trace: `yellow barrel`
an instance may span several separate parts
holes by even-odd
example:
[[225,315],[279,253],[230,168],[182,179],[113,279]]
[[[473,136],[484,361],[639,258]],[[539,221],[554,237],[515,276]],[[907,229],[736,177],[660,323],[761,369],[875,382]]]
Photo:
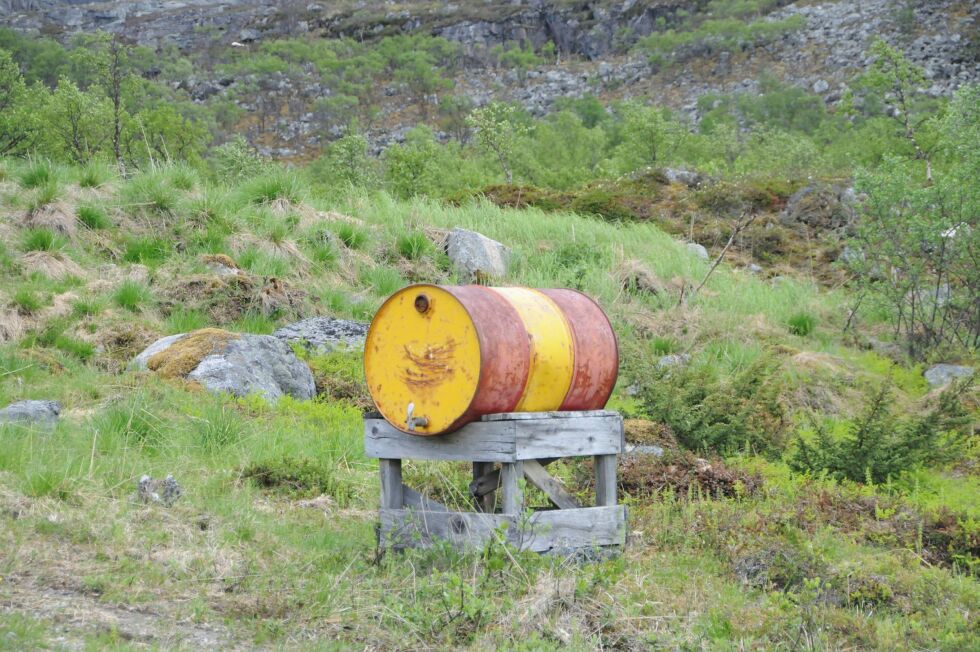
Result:
[[614,332],[600,308],[586,296],[572,290],[539,290],[511,287],[413,285],[393,294],[381,307],[370,326],[365,345],[365,372],[369,390],[380,413],[396,428],[421,435],[444,434],[489,413],[598,409],[603,407],[615,383],[619,360]]

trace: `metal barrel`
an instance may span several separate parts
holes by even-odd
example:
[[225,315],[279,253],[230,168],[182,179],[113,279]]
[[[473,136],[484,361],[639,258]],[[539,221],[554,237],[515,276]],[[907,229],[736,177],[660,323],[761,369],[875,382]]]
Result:
[[488,413],[602,409],[614,388],[618,370],[618,350],[615,334],[606,315],[594,301],[578,291],[563,289],[495,288],[475,285],[441,286],[421,284],[406,287],[387,299],[372,321],[365,343],[365,375],[371,396],[383,417],[398,429],[420,435],[436,435],[452,431]]

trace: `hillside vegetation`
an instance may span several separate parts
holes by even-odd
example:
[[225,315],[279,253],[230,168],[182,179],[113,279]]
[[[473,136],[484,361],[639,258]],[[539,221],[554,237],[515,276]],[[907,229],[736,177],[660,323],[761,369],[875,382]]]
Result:
[[[844,106],[830,113],[820,98],[769,79],[760,94],[705,96],[706,115],[696,127],[656,105],[579,99],[540,119],[509,103],[450,107],[451,139],[422,125],[378,155],[362,132],[358,114],[316,160],[294,167],[266,158],[244,139],[232,139],[234,116],[219,130],[220,107],[187,101],[148,69],[149,54],[101,36],[65,47],[53,41],[25,41],[12,31],[0,36],[0,406],[26,399],[57,400],[63,409],[55,427],[0,425],[0,648],[246,647],[412,649],[973,649],[978,641],[980,526],[976,385],[971,377],[931,386],[922,373],[938,361],[976,368],[980,326],[980,89],[966,85],[949,100],[922,95],[923,73],[882,41]],[[296,347],[317,382],[314,400],[211,394],[176,371],[137,371],[130,361],[159,337],[205,329],[207,338],[262,333],[315,314],[368,322],[385,297],[410,282],[461,283],[444,249],[445,234],[456,226],[477,231],[514,250],[503,284],[578,288],[599,300],[619,334],[622,373],[609,406],[627,417],[627,441],[644,447],[620,460],[621,499],[629,506],[629,545],[615,558],[573,559],[522,553],[500,543],[462,554],[443,547],[396,554],[377,548],[378,465],[364,456],[362,414],[370,408],[359,350],[312,353]],[[377,91],[363,64],[411,84],[441,65],[441,40],[396,38],[374,48],[334,40],[270,43],[263,55],[226,64],[240,67],[314,62]],[[466,506],[470,467],[461,463],[409,463],[405,481],[450,505]],[[183,491],[172,505],[139,499],[138,481],[172,474]],[[590,496],[590,462],[567,460],[550,467],[574,495]],[[419,85],[420,113],[424,108],[432,93]],[[529,505],[546,505],[543,495],[528,491]]]

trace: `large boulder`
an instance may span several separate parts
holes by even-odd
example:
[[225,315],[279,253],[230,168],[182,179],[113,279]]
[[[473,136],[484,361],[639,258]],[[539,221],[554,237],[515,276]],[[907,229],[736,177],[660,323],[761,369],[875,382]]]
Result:
[[804,225],[821,230],[842,230],[850,226],[856,215],[857,198],[852,188],[814,184],[805,187],[790,196],[785,209],[780,217],[780,221],[786,226]]
[[454,268],[464,280],[471,282],[480,282],[491,279],[505,277],[511,253],[506,246],[479,233],[455,227],[448,235],[446,241],[446,252]]
[[687,243],[687,248],[689,252],[694,255],[698,258],[705,261],[709,260],[709,254],[707,250],[703,245],[696,243]]
[[47,428],[54,428],[60,416],[61,406],[57,401],[43,400],[23,400],[11,404],[0,410],[0,424],[15,424],[29,426],[35,425]]
[[327,353],[336,349],[346,350],[363,348],[369,324],[363,322],[325,317],[312,317],[281,327],[271,335],[289,344],[296,343],[303,345],[307,350],[318,353]]
[[218,329],[203,329],[189,333],[171,336],[156,341],[133,360],[133,367],[150,370],[168,378],[182,378],[199,383],[212,392],[226,392],[239,397],[257,393],[270,400],[276,400],[285,394],[300,399],[311,399],[315,394],[314,378],[308,366],[296,357],[289,345],[278,338],[267,335],[238,334]]
[[969,377],[973,376],[975,371],[972,367],[942,363],[934,365],[924,372],[924,376],[929,385],[934,388],[942,387],[957,379]]

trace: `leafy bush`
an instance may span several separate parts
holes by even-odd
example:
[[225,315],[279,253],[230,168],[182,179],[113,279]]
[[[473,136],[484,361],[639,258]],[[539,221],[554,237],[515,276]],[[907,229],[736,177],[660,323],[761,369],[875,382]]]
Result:
[[260,155],[256,149],[250,145],[244,137],[237,135],[234,139],[213,149],[210,155],[210,160],[217,179],[231,181],[235,181],[254,178],[260,176],[271,167],[271,162]]
[[647,371],[650,378],[641,393],[648,415],[669,425],[680,443],[692,450],[726,455],[748,450],[767,456],[777,457],[784,449],[789,421],[779,394],[780,385],[773,360],[761,358],[730,379],[719,378],[713,370],[706,366],[655,368]]
[[135,312],[139,311],[143,305],[152,299],[152,295],[149,289],[144,285],[135,281],[128,280],[123,282],[113,295],[113,299],[117,305],[125,309]]
[[895,414],[890,387],[886,384],[871,395],[863,414],[854,422],[842,422],[836,429],[826,422],[812,420],[811,427],[798,433],[796,450],[789,464],[797,471],[824,472],[836,478],[860,482],[880,483],[925,465],[947,462],[957,458],[962,452],[971,430],[971,419],[962,404],[962,399],[969,387],[969,382],[957,382],[942,392],[934,404],[926,411],[901,418]]
[[683,61],[696,56],[710,56],[722,51],[746,50],[775,41],[805,25],[805,17],[797,15],[782,20],[745,22],[735,18],[708,19],[696,26],[681,30],[670,30],[652,35],[639,41],[638,46],[648,53],[651,63],[658,65]]
[[812,314],[800,312],[790,317],[788,321],[788,327],[791,333],[803,337],[810,335],[813,331],[816,325],[817,320]]
[[88,204],[90,205],[82,205],[77,208],[76,214],[79,220],[87,227],[94,230],[105,229],[109,228],[113,225],[103,209],[97,206]]
[[64,238],[52,230],[47,228],[32,228],[25,231],[23,236],[22,247],[26,252],[37,251],[45,251],[49,252],[58,250],[64,246],[65,242]]

